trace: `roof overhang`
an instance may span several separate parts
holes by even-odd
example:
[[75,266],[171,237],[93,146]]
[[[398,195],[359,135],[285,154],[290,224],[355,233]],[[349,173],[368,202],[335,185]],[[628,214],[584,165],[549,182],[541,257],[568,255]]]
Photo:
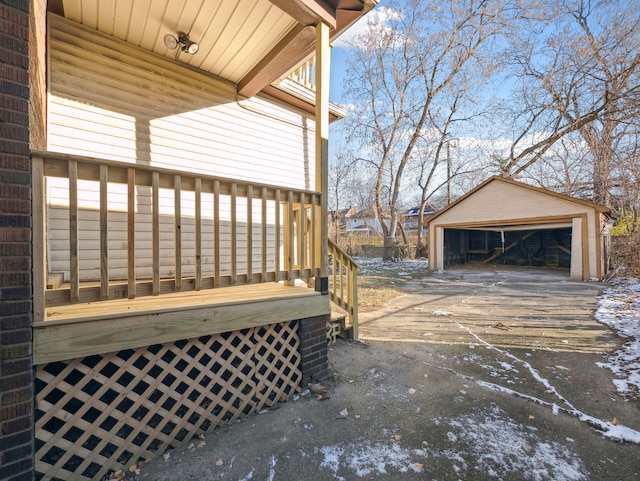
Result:
[[[236,84],[240,96],[251,97],[283,78],[315,52],[315,27],[320,21],[330,26],[330,40],[336,37],[377,4],[377,0],[169,0],[129,0],[99,3],[95,0],[48,0],[49,11],[154,53],[186,64]],[[200,47],[196,54],[179,53],[166,47],[162,38],[168,33],[175,34],[186,32]]]
[[[303,86],[289,79],[285,79],[276,86],[267,86],[262,91],[266,94],[296,107],[312,115],[315,113],[315,93]],[[330,122],[344,118],[348,113],[336,104],[330,103],[329,110]]]

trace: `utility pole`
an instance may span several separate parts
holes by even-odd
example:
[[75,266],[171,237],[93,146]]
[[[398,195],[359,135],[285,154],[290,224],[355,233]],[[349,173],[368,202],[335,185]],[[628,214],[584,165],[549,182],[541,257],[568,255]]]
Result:
[[447,140],[447,204],[448,206],[451,202],[451,167],[450,146],[450,140]]
[[[460,139],[456,138],[450,138],[445,140],[447,145],[447,205],[451,204],[452,199],[451,194],[451,155],[450,150],[451,142],[456,142]],[[457,144],[454,144],[454,148],[457,148]]]

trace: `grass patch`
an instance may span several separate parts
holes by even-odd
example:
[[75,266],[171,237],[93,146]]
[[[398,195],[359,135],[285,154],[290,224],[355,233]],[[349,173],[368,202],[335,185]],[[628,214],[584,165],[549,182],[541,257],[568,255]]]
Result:
[[366,312],[383,308],[390,300],[403,294],[405,286],[411,279],[424,277],[427,263],[421,262],[382,262],[378,260],[359,260],[364,265],[358,276],[358,307],[360,312]]
[[378,276],[359,276],[358,281],[358,308],[360,312],[365,312],[379,309],[385,306],[387,302],[403,293],[401,286],[393,282],[396,279],[385,278]]

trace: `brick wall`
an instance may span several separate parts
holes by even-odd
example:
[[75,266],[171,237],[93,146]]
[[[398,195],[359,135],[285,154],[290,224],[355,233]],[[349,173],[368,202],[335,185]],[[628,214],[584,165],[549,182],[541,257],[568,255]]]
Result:
[[33,378],[31,348],[32,318],[33,305],[31,290],[31,172],[29,144],[29,0],[0,0],[0,479],[10,481],[33,480]]
[[325,380],[328,376],[327,342],[326,331],[328,316],[317,316],[300,320],[298,332],[300,338],[301,366],[302,376],[301,386],[305,387],[309,382]]

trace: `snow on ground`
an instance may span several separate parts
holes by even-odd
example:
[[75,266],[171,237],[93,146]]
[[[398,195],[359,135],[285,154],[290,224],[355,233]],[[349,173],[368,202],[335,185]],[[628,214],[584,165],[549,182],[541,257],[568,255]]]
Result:
[[[497,352],[521,366],[539,383],[544,386],[548,394],[553,394],[559,403],[552,403],[498,384],[480,380],[476,380],[476,384],[491,390],[523,398],[536,404],[550,408],[554,414],[564,413],[575,417],[601,433],[603,437],[618,441],[640,444],[640,432],[613,422],[596,418],[579,410],[552,385],[550,381],[542,376],[530,363],[518,357],[512,353],[499,348],[487,342],[465,325],[458,323],[458,326],[476,338],[478,344]],[[468,347],[475,346],[472,342]]]
[[[437,419],[436,422],[448,425],[447,439],[452,443],[461,443],[468,448],[462,451],[430,446],[427,441],[423,441],[423,449],[404,448],[401,439],[384,443],[347,443],[316,448],[316,453],[322,455],[320,466],[330,471],[335,479],[342,481],[356,477],[364,478],[373,475],[414,472],[422,473],[426,476],[438,473],[444,463],[450,463],[450,470],[454,471],[463,479],[481,474],[488,479],[508,479],[515,474],[529,481],[540,481],[552,479],[556,481],[580,481],[590,479],[581,459],[567,447],[555,442],[546,442],[540,438],[535,427],[523,425],[513,420],[498,406],[492,405],[476,412],[453,419]],[[438,459],[437,464],[432,461]]]
[[[546,442],[540,439],[535,427],[520,424],[513,420],[495,404],[477,413],[462,416],[457,419],[447,421],[451,429],[447,435],[454,442],[461,442],[467,445],[466,456],[473,458],[467,460],[461,459],[454,467],[459,474],[468,469],[468,460],[479,471],[492,478],[507,479],[515,473],[519,473],[524,479],[538,481],[551,479],[559,481],[576,481],[589,479],[586,468],[581,460],[568,448],[556,442]],[[443,455],[449,455],[444,451]]]
[[613,381],[618,392],[625,397],[636,398],[640,395],[640,282],[636,279],[618,279],[612,282],[612,287],[605,290],[599,302],[599,306],[595,314],[596,319],[600,322],[615,330],[617,334],[625,340],[623,347],[613,355],[609,357],[607,362],[597,363],[601,367],[608,368],[618,377]]
[[387,444],[376,443],[372,445],[368,443],[356,444],[347,444],[340,446],[324,446],[315,450],[324,456],[320,466],[332,471],[336,479],[345,480],[337,474],[341,467],[345,468],[353,474],[359,477],[363,477],[373,474],[390,474],[395,471],[405,473],[410,471],[415,472],[421,472],[426,454],[424,450],[412,450],[401,447],[399,443]]

